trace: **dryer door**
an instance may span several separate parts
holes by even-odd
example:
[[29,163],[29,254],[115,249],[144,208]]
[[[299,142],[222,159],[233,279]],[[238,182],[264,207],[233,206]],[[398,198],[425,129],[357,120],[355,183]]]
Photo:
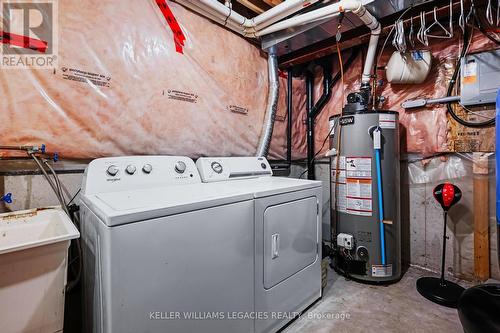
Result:
[[263,220],[264,224],[264,288],[269,289],[313,263],[316,259],[317,255],[317,197],[309,197],[303,199],[282,203],[268,207],[264,212]]
[[268,332],[275,332],[296,316],[321,296],[321,249],[318,245],[321,239],[321,213],[321,187],[289,192],[255,199],[255,312],[260,313],[265,313],[267,317],[255,319],[255,332],[259,333]]

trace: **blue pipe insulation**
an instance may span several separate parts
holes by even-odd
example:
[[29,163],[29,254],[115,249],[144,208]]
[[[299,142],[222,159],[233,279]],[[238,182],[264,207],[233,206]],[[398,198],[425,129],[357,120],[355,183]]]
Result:
[[376,170],[377,176],[378,197],[379,213],[379,223],[381,254],[381,261],[382,265],[386,265],[385,241],[385,236],[384,217],[383,200],[382,183],[381,160],[380,153],[380,149],[375,149]]

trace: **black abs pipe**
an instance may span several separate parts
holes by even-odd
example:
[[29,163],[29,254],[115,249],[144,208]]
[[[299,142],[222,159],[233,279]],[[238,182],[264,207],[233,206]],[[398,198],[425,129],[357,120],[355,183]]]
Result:
[[307,109],[307,155],[308,179],[315,179],[315,175],[314,156],[315,152],[314,145],[314,123],[316,118],[331,97],[331,92],[332,68],[331,59],[327,59],[322,65],[323,71],[323,91],[321,96],[316,104],[314,104],[313,99],[314,77],[312,73],[306,73],[306,91],[307,101],[306,105]]
[[[324,78],[327,78],[323,82],[323,91],[322,95],[314,105],[313,98],[314,78],[311,72],[306,70],[306,90],[307,130],[307,168],[311,170],[308,174],[309,179],[315,179],[314,166],[314,126],[314,122],[316,118],[321,112],[323,108],[328,102],[331,97],[331,93],[334,85],[341,79],[340,70],[332,79],[331,75],[332,69],[332,59],[330,55],[323,63]],[[286,160],[274,160],[270,162],[274,170],[289,168],[292,162],[292,128],[293,124],[292,119],[293,110],[292,105],[293,83],[293,67],[289,67],[288,71],[287,86],[288,84],[287,99],[287,153]],[[350,67],[356,58],[359,52],[359,48],[353,48],[351,54],[343,66],[345,71]],[[328,74],[325,76],[325,69]],[[286,166],[283,165],[285,161]]]
[[[306,74],[306,92],[307,130],[307,159],[308,179],[315,180],[315,167],[314,128],[315,119],[321,112],[330,99],[333,86],[340,80],[341,76],[340,69],[332,79],[332,57],[327,57],[321,65],[323,69],[323,91],[321,96],[315,105],[313,99],[314,78],[312,73],[308,72]],[[347,71],[357,57],[359,49],[355,48],[344,65],[344,72]]]

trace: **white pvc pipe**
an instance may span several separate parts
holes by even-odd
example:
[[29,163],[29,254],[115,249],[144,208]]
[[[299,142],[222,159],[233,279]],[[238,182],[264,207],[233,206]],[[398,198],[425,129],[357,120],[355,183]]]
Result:
[[204,7],[198,0],[194,3],[188,0],[176,0],[176,2],[196,12],[201,14],[206,17],[221,25],[225,26],[238,33],[241,34],[243,33],[243,28],[239,25],[230,20],[226,20],[226,17],[220,13],[208,7]]
[[357,10],[361,7],[361,2],[353,0],[345,0],[313,11],[307,13],[295,16],[270,26],[268,28],[262,29],[257,32],[257,35],[261,36],[265,35],[286,29],[318,20],[332,15],[338,13],[342,11],[352,11]]
[[239,25],[244,26],[249,20],[216,0],[196,0],[196,2],[192,1],[189,2],[195,3],[199,6],[202,5],[222,14],[225,17]]
[[[320,0],[287,0],[252,19],[247,18],[230,9],[230,8],[216,0],[187,0],[192,4],[203,9],[209,9],[213,12],[219,13],[223,17],[225,22],[232,22],[239,26],[242,26],[250,30],[242,34],[249,36],[253,34],[254,31],[268,26],[302,9],[319,1]],[[185,1],[180,0],[179,3],[185,3]]]
[[365,24],[371,30],[371,34],[367,53],[364,66],[362,77],[362,84],[369,84],[370,80],[377,48],[378,44],[379,37],[381,32],[381,25],[377,20],[365,7],[361,6],[357,11],[353,11]]
[[257,30],[262,29],[280,20],[301,10],[306,7],[312,5],[320,0],[287,0],[259,15],[251,20],[253,24],[251,25]]

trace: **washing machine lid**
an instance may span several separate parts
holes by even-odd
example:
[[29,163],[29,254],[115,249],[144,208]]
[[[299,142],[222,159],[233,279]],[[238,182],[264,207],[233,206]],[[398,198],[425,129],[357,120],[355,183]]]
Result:
[[82,200],[107,226],[114,226],[157,218],[202,209],[253,199],[252,193],[241,188],[235,188],[223,183],[218,184],[194,184],[153,188],[147,189],[136,189],[132,191],[126,191],[99,193],[82,196]]
[[227,181],[225,183],[235,188],[243,188],[252,193],[254,198],[264,197],[308,189],[322,187],[322,181],[316,181],[283,177],[258,177],[256,178]]

